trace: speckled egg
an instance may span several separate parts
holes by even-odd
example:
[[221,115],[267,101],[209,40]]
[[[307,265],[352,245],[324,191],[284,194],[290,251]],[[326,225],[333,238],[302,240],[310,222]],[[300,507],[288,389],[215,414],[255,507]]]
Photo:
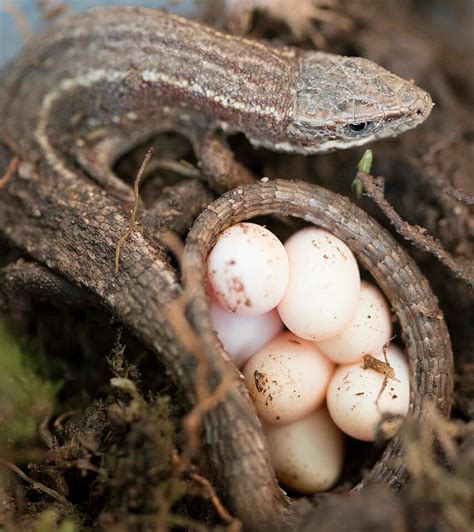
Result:
[[277,479],[287,487],[304,494],[308,494],[328,490],[334,485],[341,473],[344,459],[344,440],[342,434],[332,421],[325,407],[321,408],[301,419],[284,425],[272,426],[264,424],[264,430],[267,440],[271,459]]
[[327,231],[312,226],[296,232],[285,244],[290,264],[290,277],[287,289],[278,309],[283,322],[295,335],[308,340],[319,341],[333,337],[341,333],[354,318],[359,300],[360,286],[360,276],[356,259],[346,244]]
[[246,384],[259,416],[267,422],[280,424],[294,421],[306,415],[323,403],[326,389],[334,368],[333,364],[320,352],[315,344],[297,337],[290,332],[283,332],[267,344],[250,359],[243,369]]
[[380,352],[383,346],[389,339],[392,333],[392,325],[390,309],[388,303],[380,290],[376,286],[364,281],[361,284],[360,297],[355,316],[348,326],[338,335],[325,341],[317,342],[318,347],[328,357],[336,363],[341,364],[351,363],[361,359],[366,354],[376,354]]
[[282,330],[283,324],[276,309],[261,315],[255,316],[243,316],[231,313],[221,308],[217,305],[211,303],[209,311],[212,325],[223,346],[238,368],[241,368],[248,359]]
[[240,315],[253,316],[268,312],[277,306],[284,294],[288,283],[289,273],[289,264],[287,255],[283,245],[275,235],[262,226],[251,223],[239,223],[222,232],[208,258],[208,277],[210,288],[210,296],[223,308]]
[[[408,411],[410,396],[409,370],[408,364],[402,351],[396,346],[392,344],[388,348],[386,353],[388,361],[394,373],[392,378],[387,378],[384,385],[384,375],[380,369],[373,369],[374,364],[369,361],[360,361],[356,363],[338,367],[330,381],[326,399],[329,412],[336,425],[344,432],[354,438],[365,441],[375,441],[377,429],[384,413],[405,417]],[[384,362],[383,354],[379,352],[375,359]],[[399,424],[395,423],[392,428],[395,433],[398,428]],[[390,437],[395,434],[385,434]]]

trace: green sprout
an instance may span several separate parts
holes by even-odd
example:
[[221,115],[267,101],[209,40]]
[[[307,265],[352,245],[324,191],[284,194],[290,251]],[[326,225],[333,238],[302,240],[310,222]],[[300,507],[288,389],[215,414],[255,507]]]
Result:
[[[358,173],[370,174],[371,168],[373,161],[373,153],[371,149],[367,149],[364,153],[358,164]],[[353,181],[351,187],[355,194],[358,199],[362,196],[363,190],[363,185],[361,180],[358,175],[357,175]]]

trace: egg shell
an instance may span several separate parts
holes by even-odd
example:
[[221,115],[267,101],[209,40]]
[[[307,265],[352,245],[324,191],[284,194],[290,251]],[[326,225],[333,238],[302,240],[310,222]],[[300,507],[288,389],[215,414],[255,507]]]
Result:
[[390,308],[383,294],[377,287],[370,283],[362,280],[359,299],[355,315],[351,322],[338,336],[316,343],[323,353],[337,364],[346,364],[355,362],[362,359],[365,354],[375,354],[380,352],[384,344],[390,339],[392,332],[392,325]]
[[[396,380],[388,378],[377,405],[377,399],[384,383],[384,375],[373,369],[364,369],[361,361],[353,364],[340,366],[336,370],[329,384],[327,392],[327,407],[334,422],[342,431],[354,438],[365,441],[375,441],[377,428],[384,414],[393,414],[405,417],[408,411],[410,396],[409,369],[403,352],[393,344],[388,347],[386,354],[388,361],[394,370]],[[379,353],[376,358],[384,362],[383,354]]]
[[346,328],[354,317],[359,300],[360,284],[360,276],[358,266],[354,255],[345,243],[327,231],[312,226],[296,232],[285,244],[290,264],[290,277],[287,290],[278,308],[282,320],[288,329],[298,336],[307,340],[320,341],[336,336]]
[[264,425],[264,431],[267,441],[271,460],[277,479],[287,487],[304,494],[309,494],[327,490],[333,486],[341,474],[344,460],[344,439],[342,434],[331,419],[324,406],[303,418],[288,424],[275,426]]
[[323,403],[328,383],[334,368],[333,364],[318,350],[315,344],[297,337],[290,332],[285,331],[268,343],[252,357],[243,368],[243,372],[248,390],[254,402],[258,414],[265,422],[282,424],[297,420],[303,417]]
[[283,329],[283,324],[276,309],[261,315],[255,316],[243,316],[231,313],[222,309],[217,305],[211,303],[209,312],[212,325],[223,346],[238,368],[241,368],[248,359],[257,351],[278,334]]
[[219,237],[208,258],[208,278],[211,286],[210,295],[221,307],[236,314],[250,316],[263,314],[275,308],[284,295],[288,283],[289,273],[289,264],[287,255],[283,245],[275,235],[262,226],[251,223],[239,223],[223,231]]

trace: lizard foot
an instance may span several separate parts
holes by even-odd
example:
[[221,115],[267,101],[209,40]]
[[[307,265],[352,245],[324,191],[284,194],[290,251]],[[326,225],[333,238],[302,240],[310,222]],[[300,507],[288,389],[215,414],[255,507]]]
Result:
[[165,187],[160,195],[148,209],[143,214],[141,221],[144,226],[155,235],[159,236],[167,231],[181,236],[185,234],[189,229],[198,215],[215,197],[204,183],[197,179],[186,179],[172,186]]

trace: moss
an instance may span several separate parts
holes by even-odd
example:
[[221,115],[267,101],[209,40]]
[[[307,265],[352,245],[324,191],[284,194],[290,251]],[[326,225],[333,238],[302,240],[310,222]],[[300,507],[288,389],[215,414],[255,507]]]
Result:
[[36,358],[33,352],[23,345],[8,327],[6,319],[0,315],[0,448],[8,447],[25,443],[34,439],[39,425],[52,412],[60,385],[42,379],[37,372]]
[[35,532],[77,532],[79,529],[73,520],[66,518],[62,519],[54,508],[49,508],[40,513],[34,524]]

